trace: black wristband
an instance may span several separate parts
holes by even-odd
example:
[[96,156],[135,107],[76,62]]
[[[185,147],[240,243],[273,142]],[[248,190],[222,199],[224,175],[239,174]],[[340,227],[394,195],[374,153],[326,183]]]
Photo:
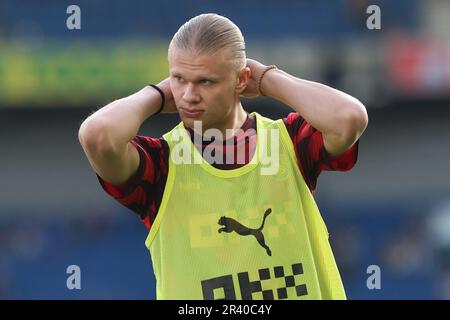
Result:
[[165,104],[165,95],[161,89],[157,86],[153,84],[149,84],[149,86],[153,87],[155,89],[160,93],[161,97],[162,100],[160,109],[153,115],[159,114],[163,109]]

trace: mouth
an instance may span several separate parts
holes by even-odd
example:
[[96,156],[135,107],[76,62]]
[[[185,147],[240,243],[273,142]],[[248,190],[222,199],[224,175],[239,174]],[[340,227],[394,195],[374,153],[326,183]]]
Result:
[[204,111],[205,110],[195,109],[189,109],[182,107],[180,107],[179,110],[185,117],[192,118],[198,118]]

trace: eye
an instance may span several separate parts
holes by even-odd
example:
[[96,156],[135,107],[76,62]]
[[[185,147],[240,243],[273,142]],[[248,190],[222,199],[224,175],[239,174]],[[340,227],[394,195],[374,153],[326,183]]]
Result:
[[199,81],[202,85],[203,84],[207,85],[212,84],[212,81],[211,81],[207,79],[203,79]]

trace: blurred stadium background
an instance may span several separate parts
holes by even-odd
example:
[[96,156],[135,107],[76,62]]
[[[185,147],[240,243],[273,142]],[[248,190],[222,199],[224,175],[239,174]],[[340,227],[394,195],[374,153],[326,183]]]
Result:
[[[370,125],[361,139],[357,165],[348,173],[323,172],[319,179],[316,200],[327,224],[348,297],[354,299],[450,299],[450,35],[450,0],[411,0],[381,1],[370,0],[198,1],[120,1],[92,0],[64,1],[0,0],[0,299],[153,299],[155,295],[150,257],[144,245],[147,229],[132,212],[118,204],[103,192],[78,143],[77,133],[81,121],[99,107],[138,90],[146,84],[158,82],[167,75],[166,49],[171,38],[182,23],[199,13],[214,12],[225,15],[239,25],[246,39],[249,56],[268,64],[275,64],[296,76],[328,84],[358,97],[368,108]],[[284,117],[291,109],[268,98],[244,101],[246,108],[272,118]],[[140,134],[159,136],[179,121],[178,115],[159,115],[145,122]],[[66,29],[67,7],[76,3],[81,9],[81,30]],[[68,290],[66,268],[73,263],[81,267],[81,290]],[[375,3],[381,8],[381,30],[368,30],[366,7]],[[377,264],[381,270],[381,290],[368,290],[366,268]]]

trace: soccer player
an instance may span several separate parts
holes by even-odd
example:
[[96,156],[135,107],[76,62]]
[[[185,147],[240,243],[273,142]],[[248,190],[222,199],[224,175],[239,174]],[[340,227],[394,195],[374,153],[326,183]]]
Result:
[[[216,14],[202,14],[188,21],[176,32],[168,47],[169,76],[156,85],[148,85],[136,93],[113,102],[95,112],[82,123],[79,132],[79,140],[104,190],[116,200],[138,214],[149,231],[146,244],[150,252],[157,285],[157,299],[345,299],[346,295],[329,242],[329,234],[313,197],[318,177],[322,170],[350,170],[356,162],[359,138],[368,124],[367,110],[357,99],[327,86],[295,77],[273,65],[268,66],[246,57],[244,39],[238,27],[228,19]],[[285,118],[274,120],[261,116],[258,112],[248,113],[241,106],[240,97],[254,98],[261,95],[269,96],[291,107],[294,111]],[[159,138],[136,135],[144,120],[159,113],[179,113],[182,122]],[[263,170],[268,162],[274,164],[271,170]]]

